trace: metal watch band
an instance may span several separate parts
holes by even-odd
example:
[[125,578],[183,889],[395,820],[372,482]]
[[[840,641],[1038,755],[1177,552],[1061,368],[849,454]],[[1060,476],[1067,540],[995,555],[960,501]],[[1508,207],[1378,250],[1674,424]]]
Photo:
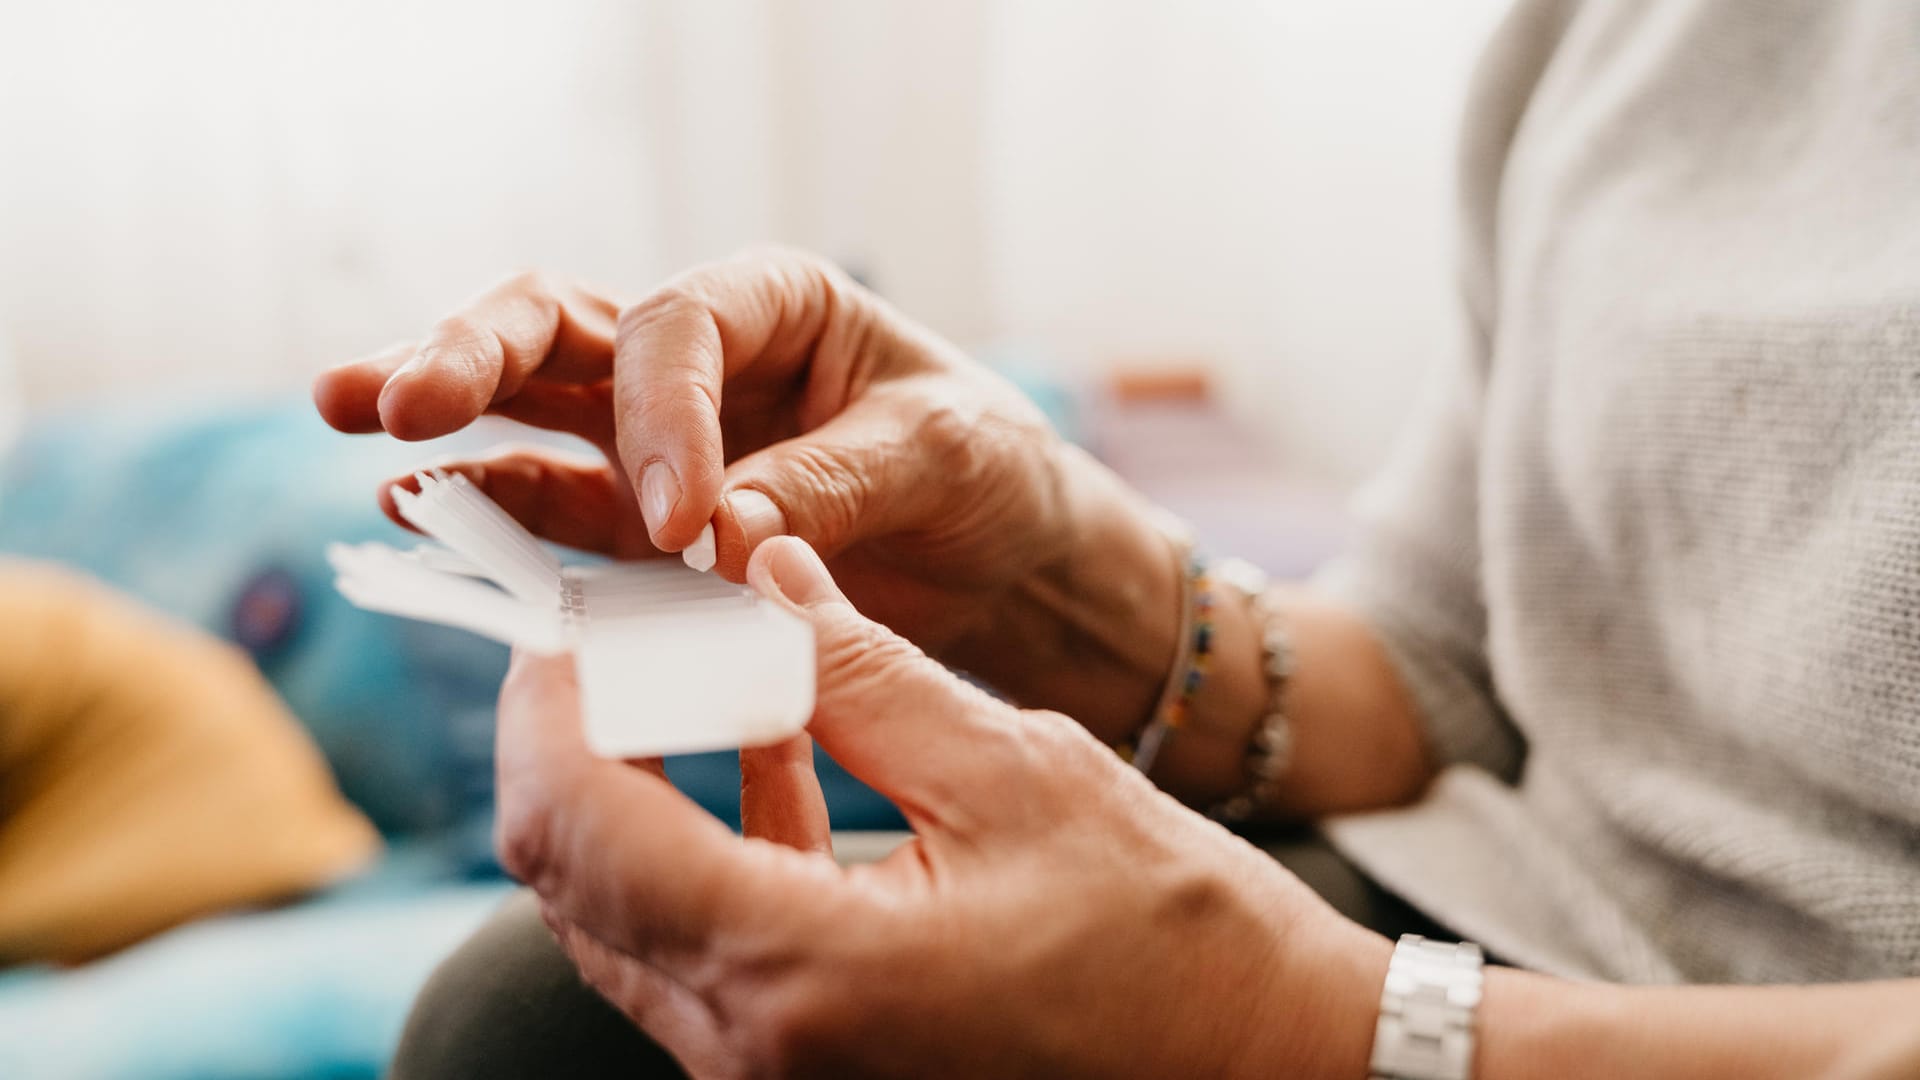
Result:
[[1435,942],[1410,933],[1398,939],[1387,973],[1370,1064],[1371,1080],[1471,1080],[1475,1044],[1474,1017],[1482,995],[1484,957],[1479,945]]

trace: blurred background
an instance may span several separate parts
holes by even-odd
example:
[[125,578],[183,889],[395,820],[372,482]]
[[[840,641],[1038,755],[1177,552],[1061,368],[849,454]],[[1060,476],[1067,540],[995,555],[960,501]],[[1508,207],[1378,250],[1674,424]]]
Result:
[[[303,390],[317,369],[417,334],[466,298],[520,268],[577,276],[634,299],[677,269],[766,241],[800,244],[836,259],[903,309],[1019,380],[1061,425],[1215,542],[1282,572],[1304,572],[1340,541],[1339,501],[1381,458],[1433,359],[1455,344],[1450,262],[1451,151],[1468,70],[1502,5],[1494,0],[1223,0],[1219,2],[778,0],[271,3],[259,0],[0,5],[0,588],[0,620],[25,637],[20,660],[0,671],[0,965],[0,1076],[376,1076],[417,981],[505,889],[486,853],[491,702],[501,653],[475,639],[356,613],[334,598],[319,550],[328,539],[397,538],[370,501],[376,480],[442,450],[334,435],[312,418]],[[197,725],[205,792],[239,775],[316,774],[314,804],[288,811],[280,843],[234,841],[194,802],[169,832],[151,823],[177,793],[114,789],[89,765],[57,777],[92,809],[45,824],[48,759],[18,733],[99,725],[104,694],[85,679],[121,684],[117,728],[85,745],[111,754],[189,714]],[[191,849],[241,884],[155,906]],[[885,828],[891,811],[837,776],[836,825]],[[684,762],[676,774],[727,815],[728,763]],[[246,790],[226,809],[274,822],[273,792]],[[209,672],[162,702],[150,672],[201,670]],[[238,732],[281,731],[271,767]],[[114,851],[81,873],[59,852]],[[73,886],[6,906],[58,873]],[[121,1018],[116,1039],[89,1036],[101,1014]],[[284,837],[331,837],[294,858]]]
[[966,345],[1020,342],[1077,371],[1127,359],[1183,356],[1214,367],[1243,409],[1302,470],[1343,486],[1365,473],[1408,402],[1425,358],[1450,341],[1446,205],[1451,144],[1465,76],[1498,0],[1167,3],[1086,0],[931,2],[498,3],[352,0],[325,4],[187,1],[15,5],[0,40],[0,313],[27,408],[118,390],[196,381],[233,393],[300,384],[318,367],[418,333],[439,314],[517,268],[576,274],[636,297],[676,269],[769,239],[803,245],[841,260],[930,326]]

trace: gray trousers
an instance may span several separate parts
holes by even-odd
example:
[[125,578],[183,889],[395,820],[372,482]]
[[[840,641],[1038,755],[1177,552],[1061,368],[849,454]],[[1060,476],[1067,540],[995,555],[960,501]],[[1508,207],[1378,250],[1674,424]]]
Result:
[[[534,897],[524,891],[508,901],[495,916],[441,964],[422,989],[409,1018],[390,1075],[395,1080],[495,1080],[562,1076],[584,1080],[618,1077],[679,1077],[684,1075],[672,1059],[580,979],[540,919]],[[1281,833],[1249,836],[1345,916],[1391,938],[1407,932],[1449,939],[1448,932],[1375,884],[1312,832],[1291,830]]]

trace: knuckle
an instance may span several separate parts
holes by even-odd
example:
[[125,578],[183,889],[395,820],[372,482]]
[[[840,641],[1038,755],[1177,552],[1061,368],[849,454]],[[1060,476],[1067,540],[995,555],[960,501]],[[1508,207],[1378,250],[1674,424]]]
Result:
[[707,297],[684,276],[668,282],[620,312],[616,326],[616,334],[623,341],[664,321],[690,313],[699,313],[703,318],[708,310]]
[[857,689],[878,685],[893,676],[927,661],[919,649],[888,629],[859,617],[848,610],[838,626],[825,627],[820,637],[819,664],[823,676],[831,675],[833,683],[844,688]]
[[785,454],[787,497],[793,504],[789,511],[801,519],[798,523],[815,538],[827,542],[850,535],[857,527],[861,515],[871,500],[873,478],[867,470],[848,460],[843,451],[809,442],[795,442]]
[[465,314],[456,314],[442,319],[436,323],[430,336],[430,347],[443,363],[452,362],[471,372],[477,372],[488,358],[496,358],[502,351],[501,343],[491,330]]
[[[514,307],[531,316],[528,327],[545,327],[538,334],[542,337],[551,337],[551,324],[557,320],[563,308],[561,296],[557,286],[552,280],[537,272],[529,271],[513,277],[503,292]],[[507,320],[511,324],[520,320]]]
[[835,300],[857,289],[842,269],[827,259],[810,252],[787,249],[778,264],[785,280],[796,294]]
[[666,312],[689,309],[712,310],[721,296],[736,291],[742,286],[810,283],[838,291],[846,279],[837,266],[817,254],[797,248],[775,245],[749,247],[727,258],[697,265],[672,277],[622,314],[641,320]]
[[1021,480],[1035,447],[1045,445],[1049,433],[1042,423],[1000,403],[965,391],[957,393],[952,379],[940,377],[916,389],[917,403],[910,439],[928,465],[936,469],[943,482],[961,489],[1004,496],[1023,487]]
[[1083,748],[1078,737],[1079,725],[1064,714],[1050,710],[1020,710],[1020,723],[1024,742],[1046,752],[1049,759],[1073,761],[1079,757]]
[[1069,716],[1049,710],[1019,710],[1016,740],[1027,768],[1035,772],[1060,777],[1070,782],[1098,780],[1118,762],[1115,755],[1087,732],[1085,728]]
[[1212,868],[1195,865],[1193,860],[1183,860],[1179,869],[1169,869],[1155,895],[1154,926],[1188,926],[1214,924],[1222,921],[1238,902],[1240,892],[1230,880]]
[[1079,740],[1075,736],[1081,729],[1073,719],[1062,713],[1047,709],[1031,709],[1020,712],[1031,729],[1039,738],[1063,744],[1068,748],[1078,750]]
[[1018,741],[1028,768],[1037,772],[1057,773],[1061,768],[1074,764],[1074,748],[1066,737],[1055,713],[1021,710],[1017,719]]
[[913,439],[939,458],[961,468],[966,468],[980,456],[980,418],[978,410],[964,407],[950,395],[940,395],[925,402],[914,426]]
[[469,316],[463,313],[458,313],[441,318],[434,326],[432,332],[432,339],[442,347],[470,345],[488,337],[483,328]]
[[710,297],[708,291],[699,284],[699,279],[691,274],[668,283],[657,290],[640,306],[665,311],[704,310],[709,306]]

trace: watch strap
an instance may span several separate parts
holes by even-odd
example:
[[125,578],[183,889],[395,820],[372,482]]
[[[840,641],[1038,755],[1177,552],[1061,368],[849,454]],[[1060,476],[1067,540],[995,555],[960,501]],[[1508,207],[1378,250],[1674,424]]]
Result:
[[1475,1041],[1474,1022],[1483,987],[1484,957],[1480,947],[1472,943],[1448,944],[1408,933],[1396,944],[1386,977],[1370,1064],[1371,1080],[1471,1080]]

